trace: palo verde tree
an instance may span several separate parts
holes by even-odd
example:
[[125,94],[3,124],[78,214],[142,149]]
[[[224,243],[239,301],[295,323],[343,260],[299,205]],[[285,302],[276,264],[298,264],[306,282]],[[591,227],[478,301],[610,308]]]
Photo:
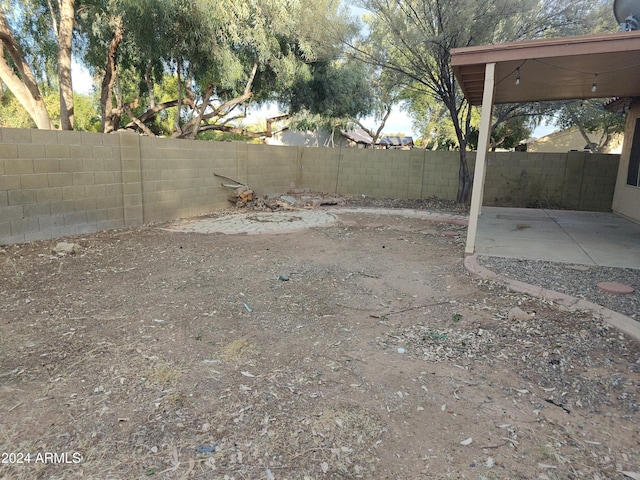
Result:
[[451,118],[459,150],[459,181],[457,199],[458,203],[467,203],[470,192],[471,180],[466,153],[471,131],[472,109],[461,93],[451,67],[450,52],[455,48],[517,40],[575,34],[591,31],[597,26],[592,14],[595,8],[601,8],[603,1],[595,2],[584,0],[490,0],[479,2],[473,0],[361,0],[361,5],[371,13],[364,17],[368,27],[359,42],[350,43],[352,54],[363,61],[400,73],[404,79],[404,86],[415,98],[424,95],[442,103]]

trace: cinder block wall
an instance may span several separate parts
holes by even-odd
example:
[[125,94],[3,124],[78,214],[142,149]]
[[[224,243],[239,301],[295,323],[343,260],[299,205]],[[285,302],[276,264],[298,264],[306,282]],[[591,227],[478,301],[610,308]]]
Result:
[[[434,152],[416,149],[410,151],[288,147],[219,142],[209,142],[141,137],[134,134],[103,134],[15,129],[0,129],[0,244],[53,238],[204,214],[229,205],[227,198],[231,192],[214,173],[225,175],[248,185],[259,195],[280,195],[293,188],[306,188],[312,191],[384,198],[429,198],[456,199],[459,152]],[[572,152],[568,154],[499,153],[490,155],[484,199],[486,205],[543,207],[603,211],[611,210],[619,156]],[[469,152],[469,166],[472,172],[476,155]]]
[[300,188],[345,195],[358,195],[363,194],[378,198],[405,198],[416,199],[436,196],[440,198],[455,200],[457,189],[458,161],[459,157],[457,152],[434,152],[417,149],[408,151],[394,150],[371,150],[348,148],[313,149],[298,147],[299,175],[296,182]]
[[115,228],[125,225],[125,217],[123,207],[123,176],[120,137],[73,132],[48,131],[24,129],[0,129],[0,154],[2,166],[0,170],[0,243],[16,243]]
[[484,205],[541,208],[554,208],[576,210],[611,211],[614,190],[619,159],[619,155],[593,154],[582,152],[554,153],[532,153],[511,152],[489,154],[484,199]]
[[[227,200],[228,191],[221,186],[222,180],[214,176],[214,172],[235,178],[238,172],[236,167],[237,159],[236,145],[231,143],[211,144],[207,142],[194,142],[187,140],[163,139],[135,136],[130,140],[136,143],[140,158],[138,186],[140,190],[140,216],[138,223],[147,223],[162,222],[177,218],[203,214],[228,205]],[[136,179],[132,170],[131,176],[132,184],[128,187],[135,196]],[[132,208],[138,204],[131,199]]]

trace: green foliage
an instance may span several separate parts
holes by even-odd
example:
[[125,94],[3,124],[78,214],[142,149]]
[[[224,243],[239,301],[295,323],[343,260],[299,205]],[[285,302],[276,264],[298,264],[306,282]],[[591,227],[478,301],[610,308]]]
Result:
[[368,114],[373,110],[374,96],[368,80],[369,76],[365,65],[359,62],[337,63],[339,62],[313,62],[310,66],[310,78],[299,79],[292,87],[287,100],[290,107],[290,112],[294,114],[304,111],[330,118],[357,118]]
[[[493,150],[498,149],[514,149],[521,141],[525,140],[531,136],[531,131],[527,124],[527,120],[523,117],[517,117],[515,118],[510,118],[500,123],[492,130],[491,137],[491,146]],[[479,130],[477,126],[473,125],[469,134],[468,146],[473,150],[477,149],[479,134]]]
[[[460,153],[460,174],[457,200],[461,203],[468,200],[471,177],[467,165],[465,152],[470,139],[473,111],[460,91],[451,66],[450,49],[493,43],[592,32],[604,25],[596,19],[604,7],[604,1],[572,0],[491,0],[480,2],[476,0],[362,0],[362,6],[372,13],[364,18],[368,27],[362,39],[352,44],[353,55],[369,63],[402,75],[402,83],[410,98],[429,97],[443,104],[451,120]],[[435,138],[432,132],[422,131],[424,138]],[[427,119],[440,116],[427,114],[425,126],[432,123]]]
[[626,116],[623,112],[609,112],[604,107],[605,99],[592,99],[590,100],[576,101],[563,103],[556,120],[556,124],[562,128],[569,128],[576,125],[580,125],[588,132],[593,133],[601,130],[605,130],[611,133],[620,133],[624,132]]
[[[39,83],[43,85],[44,89],[51,88],[52,82],[56,78],[57,62],[57,43],[52,26],[51,12],[46,0],[16,0],[15,4],[10,1],[8,6],[3,2],[3,9],[7,17],[8,22],[21,48],[27,62],[31,67]],[[51,6],[55,11],[58,2],[51,2]]]
[[16,99],[14,95],[9,91],[5,91],[0,97],[0,127],[9,128],[35,128],[35,124],[24,109]]
[[239,142],[257,144],[262,144],[263,142],[259,139],[248,137],[238,133],[210,130],[203,132],[199,133],[198,138],[200,140],[210,141],[225,142]]
[[[588,137],[595,151],[601,151],[611,139],[614,134],[624,133],[626,121],[626,114],[623,112],[609,112],[604,107],[604,99],[592,99],[590,100],[566,102],[561,104],[556,116],[556,125],[564,129],[574,127],[578,127],[583,134]],[[600,139],[595,136],[595,133],[601,133]]]
[[353,121],[351,117],[331,117],[321,114],[315,114],[306,110],[301,110],[291,117],[289,124],[289,129],[300,131],[311,131],[324,130],[328,132],[334,132],[340,129],[347,129],[353,126]]
[[[83,13],[80,29],[86,47],[86,59],[93,71],[100,72],[104,63],[104,53],[117,19],[122,21],[125,38],[120,47],[118,58],[121,86],[118,93],[125,104],[138,100],[136,113],[141,114],[150,104],[148,81],[154,82],[154,94],[164,96],[168,91],[157,91],[166,81],[166,74],[181,79],[173,100],[190,94],[195,102],[209,102],[216,107],[244,95],[247,85],[251,87],[253,101],[270,100],[289,90],[294,83],[309,73],[307,63],[316,61],[322,56],[336,54],[338,40],[350,28],[348,22],[340,18],[337,3],[331,0],[304,0],[293,2],[289,0],[188,0],[103,0],[94,2],[94,14]],[[175,127],[175,121],[163,117],[147,124],[155,132],[170,133]],[[182,125],[187,125],[198,111],[186,109],[180,115]],[[202,98],[209,88],[213,88],[213,97]],[[257,68],[250,85],[251,71]],[[126,83],[123,75],[127,71]]]
[[74,123],[74,129],[77,130],[97,133],[101,131],[101,121],[98,109],[98,101],[95,95],[87,95],[76,93],[74,95],[74,108],[75,112]]
[[[35,124],[21,105],[10,91],[5,91],[0,97],[0,127],[13,128],[36,128]],[[75,129],[83,131],[96,132],[100,132],[100,120],[97,108],[97,101],[93,96],[76,93],[74,96],[75,116]],[[52,89],[44,97],[47,109],[55,126],[58,127],[60,123],[60,106],[57,92]]]

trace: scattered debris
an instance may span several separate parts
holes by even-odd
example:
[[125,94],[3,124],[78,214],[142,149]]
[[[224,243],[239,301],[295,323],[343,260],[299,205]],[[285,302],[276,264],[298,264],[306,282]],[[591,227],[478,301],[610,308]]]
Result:
[[79,244],[66,242],[63,241],[56,244],[56,246],[51,251],[59,256],[64,256],[70,254],[76,254],[80,252],[82,248]]
[[531,315],[523,311],[521,308],[516,306],[509,310],[508,315],[508,319],[511,321],[526,321],[532,319]]
[[238,207],[243,207],[254,199],[254,191],[245,184],[226,176],[214,173],[215,176],[225,179],[229,181],[234,182],[232,184],[222,183],[222,186],[234,189],[234,193],[229,197],[229,201],[234,204]]
[[[449,226],[430,225],[436,234],[424,235],[423,221],[392,218],[382,230],[341,225],[278,237],[203,236],[142,227],[74,237],[85,249],[71,261],[60,261],[48,254],[52,241],[5,247],[0,255],[0,313],[3,339],[2,410],[13,422],[0,422],[6,452],[45,447],[58,452],[77,450],[88,460],[79,467],[86,478],[109,474],[121,477],[300,479],[357,478],[637,478],[640,351],[635,343],[587,312],[560,309],[551,302],[505,291],[501,286],[470,278],[461,267],[462,247],[438,234]],[[9,477],[24,480],[45,474],[33,464],[8,471]],[[296,209],[312,205],[318,195],[295,191]],[[48,478],[68,477],[68,466],[50,464],[45,473]],[[507,321],[507,312],[515,306],[534,315],[522,321]],[[381,223],[353,212],[358,225]],[[283,271],[298,281],[282,285],[276,280]],[[385,257],[370,255],[385,243]],[[248,316],[242,301],[256,309]],[[376,321],[368,315],[387,312]],[[248,215],[275,217],[268,212]]]
[[296,204],[296,198],[287,195],[284,195],[280,196],[280,201],[281,201],[292,206]]
[[200,445],[196,447],[196,451],[197,451],[204,454],[210,455],[216,452],[216,445]]

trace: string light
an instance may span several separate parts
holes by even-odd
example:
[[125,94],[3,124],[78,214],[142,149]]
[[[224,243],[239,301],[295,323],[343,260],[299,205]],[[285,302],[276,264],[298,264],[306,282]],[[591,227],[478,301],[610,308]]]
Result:
[[517,67],[516,72],[515,86],[520,84],[520,67]]
[[595,77],[595,78],[591,88],[591,92],[594,93],[597,91],[597,79],[598,75],[596,72]]

